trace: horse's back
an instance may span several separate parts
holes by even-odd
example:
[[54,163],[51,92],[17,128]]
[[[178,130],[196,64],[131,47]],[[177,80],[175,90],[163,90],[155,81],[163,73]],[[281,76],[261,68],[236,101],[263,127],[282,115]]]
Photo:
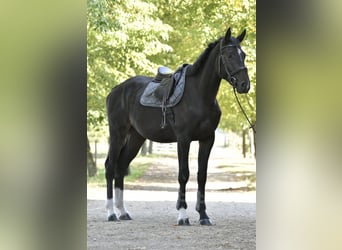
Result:
[[128,79],[112,88],[112,89],[107,98],[108,99],[111,95],[116,94],[122,95],[122,92],[132,91],[136,91],[142,88],[143,90],[147,85],[147,84],[153,80],[153,78],[152,77],[140,76],[133,76],[135,77],[128,78]]
[[113,109],[127,109],[127,108],[131,102],[132,104],[132,99],[140,98],[140,97],[148,83],[154,79],[152,77],[140,76],[135,76],[126,80],[118,85],[114,87],[108,95],[106,101],[107,107],[107,111],[109,112]]

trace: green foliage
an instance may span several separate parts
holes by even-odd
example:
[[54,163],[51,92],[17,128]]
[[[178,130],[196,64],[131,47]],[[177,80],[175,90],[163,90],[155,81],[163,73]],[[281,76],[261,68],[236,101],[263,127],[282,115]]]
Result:
[[[232,28],[233,33],[236,37],[246,27],[247,35],[241,46],[247,55],[246,62],[251,81],[251,91],[246,95],[239,95],[242,103],[251,119],[256,122],[256,52],[256,7],[255,0],[224,0],[220,1],[212,0],[205,1],[183,0],[151,0],[147,2],[140,0],[88,0],[88,123],[89,129],[99,128],[106,123],[105,114],[105,98],[114,86],[126,79],[137,74],[154,75],[159,65],[166,65],[174,69],[185,63],[193,63],[209,43],[224,35],[228,27]],[[235,100],[232,89],[227,82],[223,81],[218,95],[218,99],[223,113],[219,127],[227,130],[239,131],[248,126]]]
[[[251,84],[251,88],[248,94],[244,95],[239,95],[239,98],[243,107],[252,123],[256,123],[256,2],[250,0],[246,1],[240,0],[229,1],[234,7],[230,9],[228,14],[230,18],[229,19],[235,30],[240,30],[246,28],[247,34],[241,46],[247,55],[246,60],[246,64],[250,78]],[[249,125],[242,113],[235,99],[232,88],[224,80],[221,85],[220,90],[217,97],[223,113],[219,126],[226,130],[231,130],[237,132],[245,128],[249,127]]]
[[172,50],[171,47],[164,43],[168,38],[168,34],[172,29],[171,27],[162,23],[155,15],[157,8],[152,4],[137,0],[119,1],[111,0],[88,0],[88,9],[87,13],[88,17],[88,38],[87,45],[88,63],[87,67],[88,75],[88,112],[87,116],[90,129],[100,126],[105,120],[105,98],[113,87],[129,77],[139,74],[154,74],[157,66],[155,63],[148,59],[147,57]]
[[[168,54],[161,58],[154,58],[160,64],[165,64],[175,69],[184,62],[190,63],[194,62],[199,55],[206,47],[208,43],[215,40],[224,34],[228,27],[231,27],[234,35],[237,36],[243,29],[247,29],[247,35],[242,44],[242,48],[247,53],[246,64],[249,72],[251,83],[251,91],[246,95],[239,95],[242,104],[251,120],[256,123],[256,18],[256,2],[253,0],[234,0],[220,1],[210,0],[205,2],[189,0],[184,1],[170,0],[153,0],[154,4],[158,7],[161,20],[174,28],[174,30],[170,35],[169,44],[173,49],[172,54]],[[221,87],[217,97],[223,113],[219,127],[226,130],[239,131],[249,126],[241,111],[235,99],[232,88],[226,81],[222,81]]]
[[[138,162],[140,163],[136,163],[131,166],[130,167],[130,171],[129,175],[125,177],[125,183],[133,183],[141,177],[143,176],[149,166],[150,166],[151,162],[146,163],[142,163]],[[87,176],[87,182],[90,186],[105,187],[106,187],[105,169],[102,167],[103,168],[98,168],[98,171],[96,175],[92,177]]]

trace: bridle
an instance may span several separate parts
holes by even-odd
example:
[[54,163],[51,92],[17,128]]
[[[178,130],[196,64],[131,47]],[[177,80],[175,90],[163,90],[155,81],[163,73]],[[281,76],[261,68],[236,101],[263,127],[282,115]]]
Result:
[[228,62],[227,58],[224,57],[223,52],[224,49],[230,47],[237,47],[237,45],[232,44],[224,45],[224,46],[222,45],[223,41],[223,38],[220,42],[220,54],[218,58],[218,66],[219,76],[221,73],[221,62],[222,62],[224,69],[225,73],[227,74],[227,78],[223,78],[230,82],[234,88],[235,90],[237,83],[237,79],[233,76],[242,71],[247,71],[247,69],[244,65],[244,67],[240,67],[237,69],[231,72],[229,70],[228,66]]
[[230,82],[230,83],[233,87],[235,97],[240,108],[250,126],[250,128],[252,128],[254,133],[256,134],[255,124],[252,124],[247,115],[240,102],[236,93],[237,81],[237,79],[233,76],[242,71],[247,71],[247,69],[245,66],[237,69],[232,72],[229,71],[228,67],[228,63],[227,59],[223,56],[223,51],[225,48],[232,47],[237,47],[237,45],[231,44],[226,45],[222,46],[223,40],[223,38],[220,42],[220,54],[218,58],[218,66],[219,76],[221,72],[221,68],[220,66],[222,61],[222,65],[223,64],[226,75],[227,73],[227,78],[228,79],[224,78],[225,79]]

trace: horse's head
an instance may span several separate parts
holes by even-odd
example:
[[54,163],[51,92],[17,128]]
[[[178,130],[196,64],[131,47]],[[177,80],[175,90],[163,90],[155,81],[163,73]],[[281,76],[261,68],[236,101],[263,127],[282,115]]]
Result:
[[236,89],[238,93],[247,93],[250,88],[250,83],[248,74],[247,69],[244,62],[245,58],[245,54],[241,48],[240,44],[245,36],[247,30],[245,30],[236,38],[231,36],[231,32],[230,27],[226,33],[225,37],[221,39],[220,44],[220,48],[218,64],[219,71],[220,77],[226,80]]

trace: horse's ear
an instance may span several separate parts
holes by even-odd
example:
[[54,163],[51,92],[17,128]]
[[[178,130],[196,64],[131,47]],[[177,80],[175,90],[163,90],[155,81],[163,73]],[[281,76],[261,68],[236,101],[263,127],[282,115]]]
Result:
[[244,38],[246,34],[246,29],[243,30],[243,31],[237,38],[240,42],[241,43]]
[[231,28],[229,27],[226,33],[225,37],[225,41],[228,42],[229,42],[231,35]]

